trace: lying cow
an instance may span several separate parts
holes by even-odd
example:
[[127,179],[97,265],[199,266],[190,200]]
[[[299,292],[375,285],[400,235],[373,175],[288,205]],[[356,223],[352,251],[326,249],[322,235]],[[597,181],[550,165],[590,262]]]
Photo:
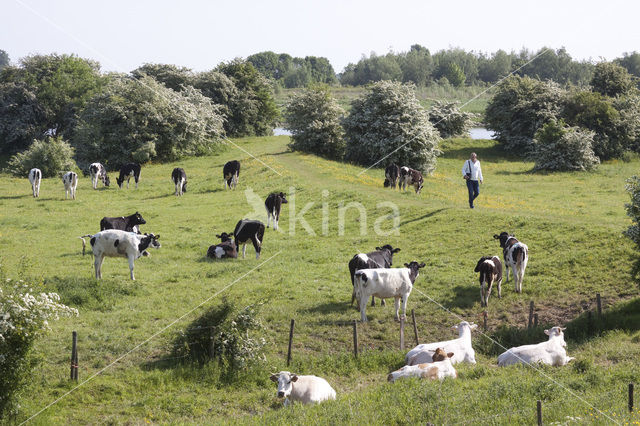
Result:
[[278,229],[278,225],[281,208],[281,205],[288,202],[284,193],[280,192],[281,193],[273,193],[269,195],[265,201],[265,208],[267,212],[267,228],[269,227],[270,219],[273,219],[274,224],[273,229],[276,230]]
[[400,167],[395,164],[390,164],[385,170],[385,176],[384,187],[390,187],[395,189],[398,184],[398,180],[400,175]]
[[240,162],[236,160],[233,160],[226,163],[223,168],[223,176],[225,188],[235,189],[239,179],[240,167]]
[[187,178],[186,173],[183,168],[174,168],[172,172],[172,180],[175,186],[175,195],[180,197],[183,193],[187,191],[186,187],[187,183]]
[[[393,254],[399,252],[400,248],[394,248],[388,244],[381,247],[376,247],[376,251],[368,253],[360,253],[355,255],[349,262],[348,266],[353,287],[351,304],[352,306],[355,299],[355,271],[359,269],[390,268],[392,265]],[[374,296],[371,305],[375,306]],[[384,299],[380,304],[385,305]]]
[[336,392],[325,379],[311,375],[297,375],[286,371],[282,371],[271,375],[270,379],[278,384],[277,391],[278,398],[285,398],[284,405],[287,406],[293,402],[298,401],[304,404],[317,403],[328,400],[336,400]]
[[29,173],[28,176],[29,181],[32,187],[33,198],[34,197],[39,197],[39,191],[42,177],[42,173],[40,169],[36,168],[32,168]]
[[92,163],[89,167],[89,171],[92,184],[94,190],[97,189],[98,180],[102,181],[103,185],[106,187],[110,187],[110,180],[107,173],[106,169],[101,163],[95,162],[97,163]]
[[243,258],[245,258],[246,246],[247,242],[251,239],[256,253],[256,259],[259,259],[265,228],[264,224],[257,220],[242,219],[237,224],[234,231],[234,237],[236,248],[239,248],[240,244],[242,244],[242,248]]
[[496,256],[491,257],[487,256],[484,256],[480,258],[474,271],[481,273],[479,278],[481,289],[481,306],[488,306],[488,302],[491,292],[493,283],[496,283],[498,291],[498,297],[501,298],[502,266],[500,259]]
[[413,260],[410,264],[405,263],[405,268],[387,268],[363,269],[355,271],[355,282],[356,296],[360,302],[361,322],[367,322],[366,307],[369,297],[374,296],[381,298],[381,299],[395,297],[395,319],[399,321],[399,309],[401,300],[405,318],[406,312],[407,301],[415,281],[419,274],[419,269],[425,267],[424,263],[419,264]]
[[548,341],[536,344],[514,347],[501,354],[498,358],[498,365],[502,367],[519,363],[526,364],[542,363],[554,366],[563,366],[576,358],[566,356],[566,345],[563,332],[566,328],[556,327],[544,331],[549,337]]
[[513,234],[512,236],[506,232],[503,232],[499,235],[494,235],[493,238],[499,240],[501,249],[503,247],[503,254],[507,278],[507,283],[509,280],[509,269],[513,269],[513,274],[515,286],[515,290],[518,294],[522,292],[522,283],[528,261],[528,246],[525,244],[518,241]]
[[70,195],[73,200],[77,199],[76,198],[76,192],[78,181],[78,177],[75,172],[69,171],[64,174],[62,178],[63,183],[65,188],[65,200]]
[[101,268],[104,257],[128,257],[131,280],[135,280],[134,273],[134,261],[143,255],[147,255],[146,248],[160,248],[161,246],[158,240],[161,236],[152,234],[137,234],[113,229],[109,229],[93,235],[86,235],[81,237],[83,245],[83,254],[85,250],[85,242],[84,238],[89,237],[95,259],[94,263],[96,279],[102,279]]
[[231,239],[232,235],[225,232],[215,237],[222,239],[220,244],[212,245],[208,248],[207,255],[208,257],[216,259],[229,258],[237,258],[238,256],[236,244]]
[[454,353],[446,353],[441,347],[432,352],[433,363],[423,363],[416,365],[407,365],[389,374],[387,378],[390,383],[401,378],[415,377],[431,379],[432,380],[444,380],[446,377],[457,378],[457,373],[452,364],[451,359],[454,355]]
[[404,166],[400,168],[400,188],[404,191],[407,186],[413,186],[415,190],[416,194],[420,194],[420,192],[423,187],[423,177],[421,172],[417,170]]
[[129,182],[131,177],[133,177],[135,182],[135,187],[137,190],[141,171],[141,166],[136,163],[130,163],[123,165],[120,169],[119,177],[115,179],[120,189],[121,188],[125,179],[127,180],[127,190],[129,187]]
[[147,223],[137,211],[133,214],[128,216],[116,217],[103,217],[100,223],[100,230],[102,231],[110,229],[116,229],[125,231],[130,232],[140,233],[139,229],[139,225]]
[[415,365],[425,363],[429,363],[433,361],[433,351],[440,347],[447,352],[453,352],[454,354],[450,361],[454,364],[461,362],[467,362],[472,364],[476,364],[475,356],[475,352],[472,346],[471,335],[471,331],[477,328],[477,324],[471,324],[463,320],[461,323],[452,327],[452,329],[458,331],[459,335],[457,339],[417,345],[415,348],[408,352],[405,358],[406,365]]

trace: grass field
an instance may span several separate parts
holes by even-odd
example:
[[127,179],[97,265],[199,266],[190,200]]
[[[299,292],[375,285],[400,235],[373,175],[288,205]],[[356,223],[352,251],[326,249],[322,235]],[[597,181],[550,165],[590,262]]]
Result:
[[[28,180],[2,175],[0,182],[0,257],[4,276],[41,282],[42,288],[60,293],[64,302],[79,309],[81,315],[53,323],[53,331],[36,345],[35,352],[42,361],[19,399],[20,413],[5,423],[23,422],[56,400],[63,397],[32,420],[37,424],[122,423],[185,423],[408,424],[432,422],[438,424],[532,424],[535,420],[535,400],[543,400],[544,422],[583,423],[607,424],[640,421],[640,412],[626,413],[626,388],[640,376],[640,302],[637,284],[629,278],[635,255],[631,242],[620,234],[630,222],[624,213],[624,179],[637,172],[640,161],[605,163],[594,173],[531,174],[532,163],[520,162],[504,154],[492,141],[446,140],[435,174],[427,178],[421,196],[382,188],[383,170],[370,170],[358,177],[361,168],[287,151],[288,137],[242,139],[235,142],[261,160],[232,148],[218,155],[143,167],[139,190],[91,189],[89,178],[81,178],[77,201],[65,201],[62,183],[57,179],[44,179],[39,200],[31,198]],[[353,359],[351,323],[360,313],[350,306],[351,286],[346,263],[356,253],[387,243],[403,250],[394,257],[394,267],[413,260],[426,262],[407,305],[415,311],[422,342],[455,338],[449,327],[463,319],[480,323],[479,287],[473,270],[480,255],[501,253],[492,235],[508,229],[531,249],[522,294],[515,294],[511,282],[503,285],[503,299],[491,296],[487,334],[507,345],[542,340],[545,325],[567,324],[568,353],[578,359],[566,368],[496,368],[496,356],[501,350],[478,332],[474,336],[478,365],[459,365],[459,379],[439,383],[411,380],[388,385],[385,375],[404,364],[392,304],[367,308],[368,324],[358,324],[361,355]],[[216,364],[193,365],[168,361],[175,336],[224,296],[241,306],[264,301],[260,311],[267,341],[266,362],[239,373],[233,381],[223,380]],[[101,217],[128,214],[139,210],[148,222],[141,230],[161,235],[162,248],[136,262],[136,282],[130,282],[126,259],[105,259],[102,281],[94,280],[92,257],[81,255],[80,235],[97,231]],[[217,232],[232,231],[238,219],[263,215],[260,205],[270,191],[286,191],[290,202],[283,208],[280,231],[266,230],[262,257],[257,261],[250,246],[245,259],[211,262],[204,257]],[[339,393],[337,401],[314,406],[282,408],[268,373],[285,370],[325,377]],[[460,168],[472,149],[479,154],[485,177],[476,209],[469,210]],[[224,162],[239,158],[242,166],[238,191],[224,191],[220,174]],[[71,330],[78,330],[81,388],[68,381]],[[182,198],[174,197],[170,171],[179,164],[189,177],[188,191]],[[606,316],[589,326],[584,311],[594,309],[596,291],[602,295]],[[529,301],[534,300],[542,326],[530,332],[525,330]],[[292,366],[285,364],[290,319],[296,319]],[[366,211],[366,222],[355,207],[345,211],[340,229],[340,206],[359,201]],[[299,215],[302,209],[313,236],[298,220],[293,228],[290,208]],[[398,232],[383,237],[374,230],[391,231],[397,220]],[[407,331],[408,347],[414,344],[410,327]]]

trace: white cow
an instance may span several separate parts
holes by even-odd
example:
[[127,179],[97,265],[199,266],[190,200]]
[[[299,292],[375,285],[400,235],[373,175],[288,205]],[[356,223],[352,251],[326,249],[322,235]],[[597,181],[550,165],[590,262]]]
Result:
[[64,174],[62,178],[63,183],[65,187],[65,199],[67,199],[70,193],[72,199],[76,200],[76,190],[78,181],[78,177],[75,172],[69,171]]
[[140,257],[149,255],[146,249],[151,247],[156,248],[162,247],[158,241],[160,236],[152,234],[139,234],[113,229],[108,229],[93,235],[86,235],[81,237],[83,244],[83,254],[85,249],[85,237],[89,237],[95,259],[94,262],[96,279],[102,278],[101,269],[104,257],[128,257],[131,279],[135,281],[134,272],[134,261]]
[[416,365],[407,365],[389,374],[387,378],[390,383],[401,378],[414,377],[443,380],[447,377],[457,378],[457,373],[452,364],[451,358],[454,356],[454,353],[446,353],[442,348],[438,348],[434,351],[431,351],[435,361],[430,363],[423,363]]
[[433,361],[433,351],[440,347],[447,352],[453,352],[454,354],[451,358],[451,362],[454,364],[461,362],[465,362],[475,364],[475,352],[472,346],[471,337],[471,331],[477,328],[476,324],[471,324],[466,321],[463,321],[457,325],[452,326],[452,329],[459,332],[459,337],[456,339],[445,341],[417,345],[416,347],[407,353],[405,360],[408,365],[415,365],[425,363],[429,363]]
[[91,164],[89,168],[90,177],[92,182],[93,190],[97,189],[98,180],[101,180],[106,187],[110,187],[110,180],[107,173],[106,169],[101,163],[97,162]]
[[30,181],[32,187],[33,197],[39,197],[39,192],[42,175],[42,173],[40,169],[36,168],[32,168],[29,173],[28,175],[29,183]]
[[550,329],[544,331],[549,337],[548,341],[542,342],[537,344],[527,345],[511,348],[498,357],[498,366],[506,366],[520,363],[525,364],[542,363],[554,366],[562,366],[575,359],[567,356],[563,330],[567,329],[556,326]]
[[425,267],[424,263],[419,264],[413,260],[410,264],[405,263],[405,268],[385,268],[363,269],[357,270],[354,275],[355,294],[360,306],[361,316],[361,322],[367,322],[366,307],[368,299],[373,296],[382,299],[395,297],[395,319],[399,321],[399,306],[401,300],[404,314],[406,317],[406,311],[407,301],[415,280],[419,274],[419,269]]
[[325,379],[312,375],[303,375],[299,376],[287,371],[283,371],[271,375],[270,379],[278,384],[277,391],[278,398],[285,398],[284,405],[287,406],[293,402],[298,401],[304,404],[317,403],[328,400],[336,400],[336,392]]

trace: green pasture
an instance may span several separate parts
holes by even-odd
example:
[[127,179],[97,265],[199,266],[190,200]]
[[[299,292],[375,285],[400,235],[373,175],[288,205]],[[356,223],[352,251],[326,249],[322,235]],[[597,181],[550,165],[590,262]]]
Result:
[[[531,174],[532,165],[507,156],[491,141],[456,139],[443,141],[443,155],[420,195],[382,188],[384,169],[371,169],[360,175],[363,168],[287,151],[288,136],[239,139],[220,155],[143,166],[139,189],[92,188],[88,177],[81,177],[75,201],[66,200],[60,179],[44,179],[39,200],[31,197],[28,181],[3,174],[0,183],[0,260],[3,277],[33,281],[36,291],[57,291],[65,304],[78,308],[81,315],[52,323],[52,332],[38,343],[33,353],[41,361],[19,399],[19,415],[4,422],[19,423],[38,413],[33,424],[142,423],[199,424],[234,423],[357,424],[534,424],[536,400],[543,400],[544,422],[609,424],[640,421],[640,412],[627,414],[626,386],[640,377],[640,326],[638,286],[629,276],[637,254],[622,231],[631,223],[625,214],[625,179],[638,172],[640,160],[604,163],[596,172]],[[501,253],[493,234],[509,230],[530,247],[530,258],[521,294],[514,294],[512,282],[504,283],[500,300],[495,289],[488,306],[488,334],[473,333],[478,365],[459,365],[459,379],[440,382],[411,380],[388,385],[386,374],[403,365],[404,353],[399,350],[399,324],[393,320],[393,301],[367,308],[368,324],[358,323],[361,356],[352,358],[352,321],[361,316],[350,304],[351,285],[346,264],[353,255],[387,243],[402,249],[394,258],[394,267],[414,260],[425,262],[407,306],[415,311],[421,342],[454,338],[450,327],[463,319],[481,324],[479,286],[473,270],[480,256]],[[169,360],[174,337],[224,296],[241,307],[258,302],[266,340],[266,362],[238,373],[234,380],[223,380],[216,364],[194,365]],[[81,235],[98,232],[101,217],[131,214],[137,210],[148,220],[141,230],[161,235],[162,248],[135,262],[136,282],[130,281],[127,260],[106,258],[101,281],[93,279],[93,258],[81,255]],[[246,259],[211,261],[205,256],[217,233],[232,231],[239,218],[265,218],[262,203],[270,191],[286,191],[290,203],[283,206],[279,232],[267,228],[259,261],[249,244]],[[565,368],[498,368],[495,362],[500,349],[487,338],[492,335],[505,345],[543,340],[542,328],[549,325],[567,325],[568,353],[577,360]],[[314,406],[282,407],[268,373],[283,370],[323,376],[337,389],[338,400]],[[485,179],[475,210],[469,210],[460,169],[472,150],[478,153]],[[243,163],[237,191],[223,190],[222,165],[233,158]],[[68,380],[72,329],[78,332],[80,388]],[[178,165],[188,173],[188,193],[176,198],[169,174]],[[290,319],[296,319],[292,366],[285,365]],[[595,292],[601,293],[606,317],[587,320],[586,311],[595,309]],[[537,330],[524,331],[532,299],[542,324]],[[308,228],[290,217],[303,211]],[[415,344],[409,320],[407,347]]]

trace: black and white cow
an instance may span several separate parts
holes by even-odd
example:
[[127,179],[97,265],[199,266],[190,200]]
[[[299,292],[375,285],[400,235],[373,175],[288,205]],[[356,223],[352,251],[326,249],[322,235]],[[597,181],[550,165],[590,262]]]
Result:
[[111,229],[115,229],[130,232],[140,233],[138,225],[146,224],[146,222],[138,211],[133,214],[128,216],[116,217],[103,217],[100,223],[100,231]]
[[240,162],[236,160],[233,160],[226,163],[223,168],[223,176],[225,188],[234,189],[238,182],[240,170]]
[[503,249],[503,253],[507,278],[507,283],[509,279],[509,269],[511,268],[513,272],[515,287],[515,292],[522,293],[522,283],[528,261],[528,246],[518,241],[513,234],[512,236],[506,232],[502,232],[501,234],[492,236],[499,241],[500,245]]
[[92,181],[93,189],[97,189],[97,184],[98,180],[101,180],[104,186],[109,187],[110,185],[110,180],[107,173],[106,168],[100,163],[95,162],[91,164],[89,168],[90,177]]
[[256,253],[256,260],[260,256],[265,228],[264,224],[257,220],[242,219],[237,224],[234,231],[234,236],[235,244],[238,249],[242,243],[242,249],[243,259],[245,256],[247,242],[251,239]]
[[159,241],[160,235],[148,234],[137,234],[120,230],[110,229],[98,233],[93,235],[86,235],[81,237],[83,245],[83,255],[84,253],[86,244],[84,238],[89,237],[95,259],[94,263],[96,279],[102,279],[101,268],[104,257],[128,257],[131,280],[135,280],[134,273],[134,261],[142,256],[148,256],[147,248],[161,248]]
[[183,168],[174,168],[172,172],[172,179],[174,183],[175,187],[175,195],[178,196],[184,195],[182,194],[187,191],[186,187],[187,183],[187,178],[186,173]]
[[75,172],[69,171],[64,174],[62,178],[63,183],[65,188],[65,200],[70,195],[73,200],[77,199],[76,198],[76,192],[78,180],[78,176]]
[[[355,255],[349,262],[348,266],[353,289],[351,304],[352,306],[355,299],[355,288],[354,284],[355,276],[355,271],[361,269],[386,268],[390,268],[392,265],[393,254],[402,250],[399,248],[394,248],[388,244],[381,247],[376,247],[376,251],[368,253],[360,253]],[[372,306],[375,306],[374,298],[372,296]],[[385,305],[384,299],[380,304]]]
[[407,186],[413,186],[418,195],[423,187],[423,177],[421,172],[417,170],[404,166],[400,168],[400,183],[399,188],[405,191]]
[[390,164],[385,170],[385,176],[384,187],[390,187],[395,189],[398,184],[398,182],[400,175],[400,167],[395,164]]
[[28,176],[29,181],[32,187],[33,198],[34,197],[39,197],[39,191],[42,177],[42,173],[40,169],[36,168],[32,168],[29,173]]
[[220,244],[212,245],[208,248],[207,255],[208,257],[216,259],[229,258],[237,258],[238,256],[236,244],[231,239],[232,235],[225,232],[215,237],[222,239]]
[[126,178],[127,182],[127,190],[129,187],[129,182],[131,177],[135,177],[134,178],[136,190],[138,188],[138,184],[140,176],[141,168],[140,164],[134,163],[130,163],[123,165],[120,169],[119,177],[116,180],[119,188],[122,188],[123,183]]
[[273,219],[274,227],[273,225],[274,230],[278,230],[278,225],[281,208],[281,205],[288,202],[284,193],[280,192],[278,193],[273,193],[268,196],[265,201],[265,206],[267,213],[267,228],[269,227],[270,219],[274,218]]
[[498,297],[501,298],[502,266],[500,259],[496,256],[484,256],[480,258],[474,271],[480,273],[479,279],[481,288],[481,306],[488,306],[488,302],[491,292],[493,283],[496,283],[498,291]]

